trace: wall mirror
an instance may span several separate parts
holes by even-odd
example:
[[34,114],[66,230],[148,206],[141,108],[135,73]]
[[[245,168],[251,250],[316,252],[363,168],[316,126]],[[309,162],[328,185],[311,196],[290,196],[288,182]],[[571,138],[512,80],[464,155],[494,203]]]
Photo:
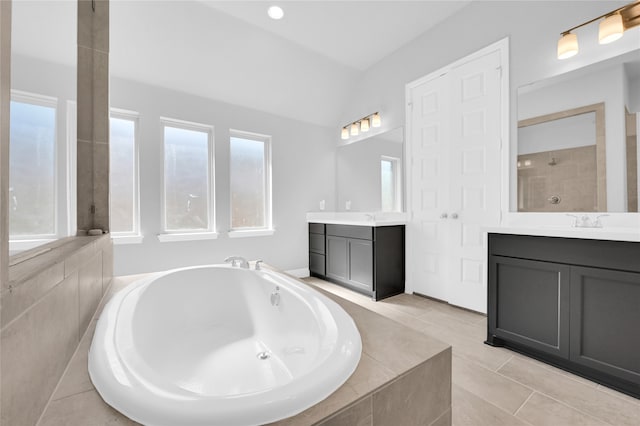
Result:
[[404,127],[399,127],[383,133],[345,145],[339,146],[337,152],[336,177],[338,211],[393,212],[403,211]]
[[75,225],[71,219],[75,215],[75,189],[74,185],[75,165],[76,124],[75,118],[77,51],[77,5],[76,1],[52,0],[46,1],[14,0],[12,6],[10,142],[9,203],[8,207],[10,220],[10,254],[14,254],[52,240],[75,234]]
[[510,210],[521,212],[638,212],[638,159],[637,140],[640,106],[640,49],[571,72],[518,88],[518,130],[517,153],[512,153],[512,159],[517,165],[510,200]]

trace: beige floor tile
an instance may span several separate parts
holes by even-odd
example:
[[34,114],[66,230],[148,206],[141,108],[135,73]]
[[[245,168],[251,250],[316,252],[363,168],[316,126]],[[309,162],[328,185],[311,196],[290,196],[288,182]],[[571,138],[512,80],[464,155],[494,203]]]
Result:
[[115,426],[117,425],[128,426],[140,425],[129,419],[113,409],[102,401],[99,395],[94,391],[88,391],[55,401],[52,401],[43,415],[37,426]]
[[568,426],[607,426],[607,424],[591,416],[581,412],[539,393],[535,392],[515,415],[517,417],[527,422],[537,426],[555,426],[559,425]]
[[623,425],[636,426],[640,423],[640,405],[625,400],[604,392],[593,387],[582,383],[538,365],[524,360],[518,357],[514,357],[497,372],[534,389],[574,408],[598,418],[611,424],[623,426]]
[[569,378],[573,380],[581,383],[590,387],[597,388],[599,384],[583,377],[576,375],[572,373],[542,362],[535,359],[518,353],[514,353],[514,356],[522,360],[533,364]]
[[53,395],[52,400],[56,400],[94,389],[88,373],[88,353],[96,326],[95,320],[90,323],[89,327],[82,340],[76,352],[70,362],[65,373]]
[[632,403],[635,404],[640,405],[640,399],[634,397],[617,391],[613,389],[607,387],[603,385],[598,384],[597,389],[601,391],[622,399]]
[[457,385],[506,411],[511,414],[515,413],[533,392],[532,390],[510,379],[503,377],[472,362],[458,356],[453,356],[453,382]]
[[454,383],[452,393],[452,426],[524,426],[528,424],[505,411],[497,407],[468,391],[467,391]]

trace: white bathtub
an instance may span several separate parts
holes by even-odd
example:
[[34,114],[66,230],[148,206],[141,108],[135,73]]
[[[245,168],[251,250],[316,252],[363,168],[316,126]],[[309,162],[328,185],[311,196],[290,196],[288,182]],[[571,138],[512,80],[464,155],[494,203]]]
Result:
[[[98,322],[89,355],[89,372],[92,381],[105,402],[133,420],[149,426],[234,425],[255,425],[276,421],[296,414],[326,398],[346,381],[358,364],[361,352],[361,339],[353,320],[339,305],[306,285],[284,275],[266,270],[256,271],[217,265],[179,269],[154,275],[136,282],[115,295],[107,305]],[[278,291],[280,302],[272,305],[272,294]]]

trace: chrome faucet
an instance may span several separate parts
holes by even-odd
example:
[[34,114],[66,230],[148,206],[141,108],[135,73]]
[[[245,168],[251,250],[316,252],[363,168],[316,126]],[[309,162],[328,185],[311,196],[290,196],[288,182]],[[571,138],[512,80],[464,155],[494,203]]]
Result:
[[224,261],[226,263],[231,263],[231,267],[238,266],[244,269],[249,269],[249,265],[248,261],[244,258],[239,256],[229,256],[231,257],[227,257]]

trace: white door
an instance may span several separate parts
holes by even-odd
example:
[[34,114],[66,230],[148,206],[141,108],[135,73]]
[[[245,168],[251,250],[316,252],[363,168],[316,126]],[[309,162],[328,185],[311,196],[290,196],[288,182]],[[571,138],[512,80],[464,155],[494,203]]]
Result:
[[477,311],[486,312],[486,248],[483,241],[482,227],[500,225],[501,198],[501,84],[500,52],[494,52],[455,68],[451,73],[451,103],[450,200],[449,209],[451,272],[448,283],[449,303]]
[[467,61],[461,61],[444,72],[409,89],[408,96],[410,101],[408,151],[411,167],[409,179],[410,196],[409,207],[412,217],[407,229],[407,255],[408,287],[415,292],[447,301],[453,304],[486,313],[486,247],[483,240],[482,227],[500,225],[502,107],[501,52],[494,50]]
[[443,300],[448,300],[447,283],[450,266],[447,259],[448,247],[448,222],[440,216],[446,214],[449,204],[449,89],[445,83],[445,77],[438,77],[415,88],[412,92],[411,127],[410,146],[408,152],[411,156],[410,160],[411,204],[408,209],[412,214],[412,218],[407,227],[408,263],[408,280],[413,283],[413,291]]

